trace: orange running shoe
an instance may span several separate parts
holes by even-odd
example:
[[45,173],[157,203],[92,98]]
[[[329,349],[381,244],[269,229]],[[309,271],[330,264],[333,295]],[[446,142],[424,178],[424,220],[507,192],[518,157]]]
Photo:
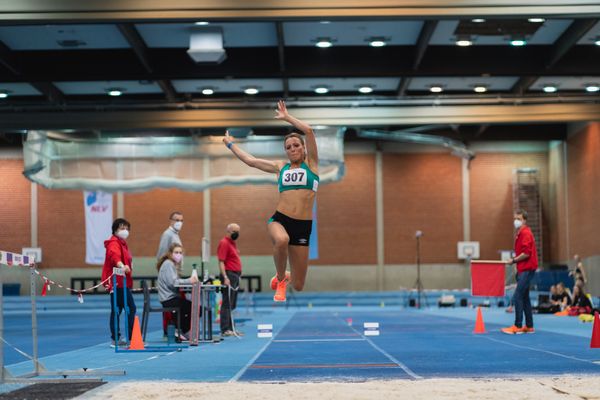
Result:
[[285,278],[283,281],[278,281],[276,291],[273,299],[274,299],[275,302],[284,302],[286,301],[286,297],[287,281]]
[[501,331],[506,334],[521,334],[525,333],[524,329],[516,326],[517,325],[513,325],[513,326],[506,328],[502,328]]
[[[270,286],[272,290],[276,290],[277,288],[278,279],[276,274],[271,280],[270,282]],[[288,281],[289,281],[290,275],[289,271],[286,271],[285,276],[285,280]]]
[[529,327],[525,326],[521,329],[523,329],[523,333],[530,334],[531,334],[535,333],[535,329],[533,327]]

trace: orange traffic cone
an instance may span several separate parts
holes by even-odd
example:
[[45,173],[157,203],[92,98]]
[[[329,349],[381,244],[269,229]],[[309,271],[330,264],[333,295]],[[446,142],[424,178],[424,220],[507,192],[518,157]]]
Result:
[[129,350],[145,350],[144,343],[142,339],[142,338],[138,316],[135,316],[131,340],[129,348]]
[[482,315],[481,309],[479,306],[477,309],[477,315],[476,319],[475,326],[473,333],[479,334],[482,333],[486,333],[485,327]]
[[593,328],[591,340],[590,344],[590,348],[600,348],[600,321],[598,312],[595,312]]

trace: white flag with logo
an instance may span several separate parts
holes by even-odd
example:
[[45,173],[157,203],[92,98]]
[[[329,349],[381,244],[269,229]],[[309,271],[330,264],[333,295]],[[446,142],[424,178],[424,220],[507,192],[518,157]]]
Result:
[[86,263],[100,265],[104,263],[105,254],[104,241],[108,239],[112,233],[111,228],[113,216],[113,199],[112,194],[96,191],[84,191],[85,226],[86,228]]

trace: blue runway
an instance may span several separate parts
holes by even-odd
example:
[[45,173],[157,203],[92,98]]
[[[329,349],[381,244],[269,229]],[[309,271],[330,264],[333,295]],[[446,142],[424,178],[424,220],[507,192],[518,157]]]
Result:
[[[50,370],[87,368],[105,370],[124,369],[127,375],[103,377],[106,381],[149,380],[200,381],[213,382],[236,381],[271,382],[362,381],[374,379],[415,379],[440,377],[475,378],[571,375],[600,375],[600,349],[589,349],[592,325],[580,322],[577,318],[535,315],[536,334],[507,336],[499,331],[500,327],[510,325],[514,316],[499,308],[485,308],[483,313],[487,334],[472,334],[476,313],[475,308],[433,308],[418,310],[397,305],[387,306],[329,306],[313,307],[273,305],[238,309],[237,326],[247,334],[241,338],[231,337],[218,344],[205,344],[167,353],[116,353],[109,347],[107,298],[99,296],[81,305],[71,298],[43,300],[47,302],[38,312],[41,362]],[[13,300],[4,314],[5,341],[26,352],[31,352],[30,318],[25,300]],[[5,362],[13,374],[21,374],[31,371],[33,365],[9,346],[4,345]],[[148,344],[164,345],[159,315],[151,314]],[[256,338],[256,326],[262,323],[273,323],[273,339]],[[364,322],[379,322],[379,336],[365,336],[363,326]],[[378,294],[371,294],[374,304],[379,304]]]

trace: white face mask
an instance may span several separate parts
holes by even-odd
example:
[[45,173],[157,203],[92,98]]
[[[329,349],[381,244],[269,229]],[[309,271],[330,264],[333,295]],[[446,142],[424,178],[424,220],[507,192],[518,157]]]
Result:
[[523,222],[521,220],[517,219],[514,220],[514,225],[515,229],[519,229],[523,224]]
[[116,235],[122,239],[125,240],[127,239],[129,235],[129,231],[125,229],[121,230],[119,230]]
[[183,223],[182,221],[179,221],[175,222],[173,226],[175,230],[180,231],[182,227]]

